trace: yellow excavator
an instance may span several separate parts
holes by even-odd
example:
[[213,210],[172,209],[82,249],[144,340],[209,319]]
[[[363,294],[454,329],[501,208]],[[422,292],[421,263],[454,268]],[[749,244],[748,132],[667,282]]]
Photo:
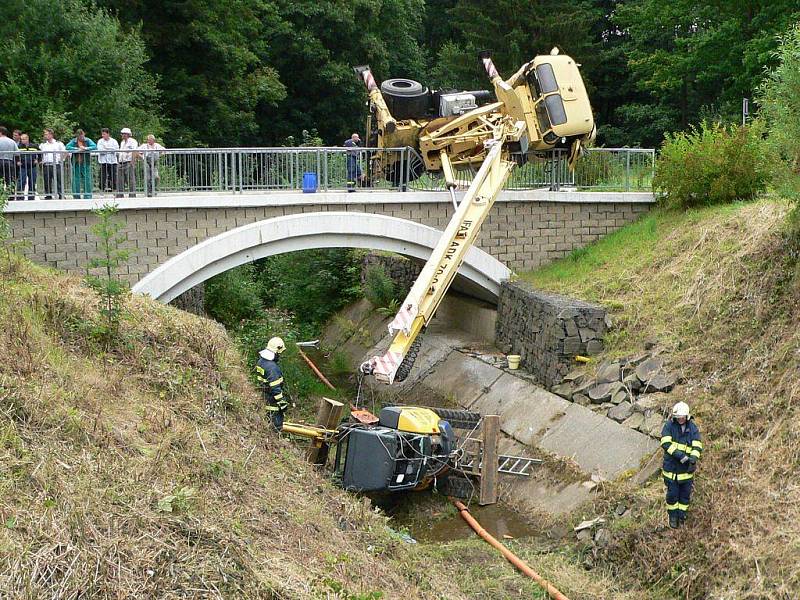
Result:
[[[578,66],[573,59],[554,48],[548,55],[541,55],[526,63],[507,79],[501,79],[488,51],[478,56],[494,88],[495,101],[487,92],[432,92],[417,82],[405,79],[391,79],[378,86],[368,66],[355,67],[355,71],[365,84],[375,125],[374,143],[380,149],[409,146],[419,151],[426,170],[442,173],[455,207],[455,212],[444,233],[388,328],[393,340],[385,355],[373,357],[361,365],[361,371],[388,385],[406,378],[418,353],[421,332],[429,324],[512,169],[530,160],[542,159],[554,150],[567,150],[569,165],[572,169],[585,148],[594,141],[596,130],[590,103]],[[455,192],[458,187],[457,170],[478,165],[478,171],[461,201],[457,201]],[[378,169],[386,173],[394,171],[397,154],[379,151],[374,159]]]

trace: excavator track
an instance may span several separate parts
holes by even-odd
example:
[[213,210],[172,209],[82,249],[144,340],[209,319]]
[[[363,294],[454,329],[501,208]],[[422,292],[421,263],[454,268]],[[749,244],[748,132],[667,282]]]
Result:
[[406,355],[397,370],[394,381],[401,382],[405,380],[413,367],[421,347],[422,339],[422,334],[419,334],[410,347]]

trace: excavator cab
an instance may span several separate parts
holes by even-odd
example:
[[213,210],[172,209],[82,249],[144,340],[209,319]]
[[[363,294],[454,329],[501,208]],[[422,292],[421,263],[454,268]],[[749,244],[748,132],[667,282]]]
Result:
[[449,423],[441,418],[431,409],[416,407],[397,406],[381,409],[378,423],[374,425],[352,424],[345,425],[340,429],[333,472],[345,490],[374,493],[388,493],[425,487],[438,475],[446,470],[451,461],[451,454],[455,449],[455,435]]

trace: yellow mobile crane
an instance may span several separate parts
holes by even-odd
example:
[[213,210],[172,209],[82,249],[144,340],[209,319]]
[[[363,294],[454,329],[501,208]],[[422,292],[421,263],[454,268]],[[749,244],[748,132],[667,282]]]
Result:
[[[386,354],[372,358],[361,365],[362,372],[374,375],[377,380],[387,384],[405,379],[416,357],[422,331],[430,322],[512,169],[555,149],[567,149],[572,169],[585,147],[593,142],[596,130],[589,100],[577,64],[554,48],[549,55],[540,55],[525,64],[507,80],[501,79],[488,51],[478,56],[493,85],[496,101],[492,102],[485,92],[432,93],[413,80],[398,79],[388,80],[378,87],[368,66],[354,68],[367,89],[375,123],[378,148],[410,146],[419,150],[426,170],[441,171],[456,210],[443,235],[388,328],[393,340]],[[462,201],[456,202],[456,169],[480,164],[479,168]],[[394,156],[378,151],[378,168],[390,172]]]

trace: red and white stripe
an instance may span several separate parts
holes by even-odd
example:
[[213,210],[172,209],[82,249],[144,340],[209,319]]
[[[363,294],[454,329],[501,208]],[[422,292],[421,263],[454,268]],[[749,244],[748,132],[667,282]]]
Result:
[[392,321],[388,326],[389,333],[392,335],[399,331],[403,331],[405,335],[409,336],[411,331],[411,326],[418,313],[418,307],[412,303],[404,303],[403,307],[398,312]]
[[403,360],[403,355],[400,353],[388,351],[381,357],[375,356],[372,360],[374,367],[373,374],[377,379],[382,380],[389,384],[393,382],[396,372]]

